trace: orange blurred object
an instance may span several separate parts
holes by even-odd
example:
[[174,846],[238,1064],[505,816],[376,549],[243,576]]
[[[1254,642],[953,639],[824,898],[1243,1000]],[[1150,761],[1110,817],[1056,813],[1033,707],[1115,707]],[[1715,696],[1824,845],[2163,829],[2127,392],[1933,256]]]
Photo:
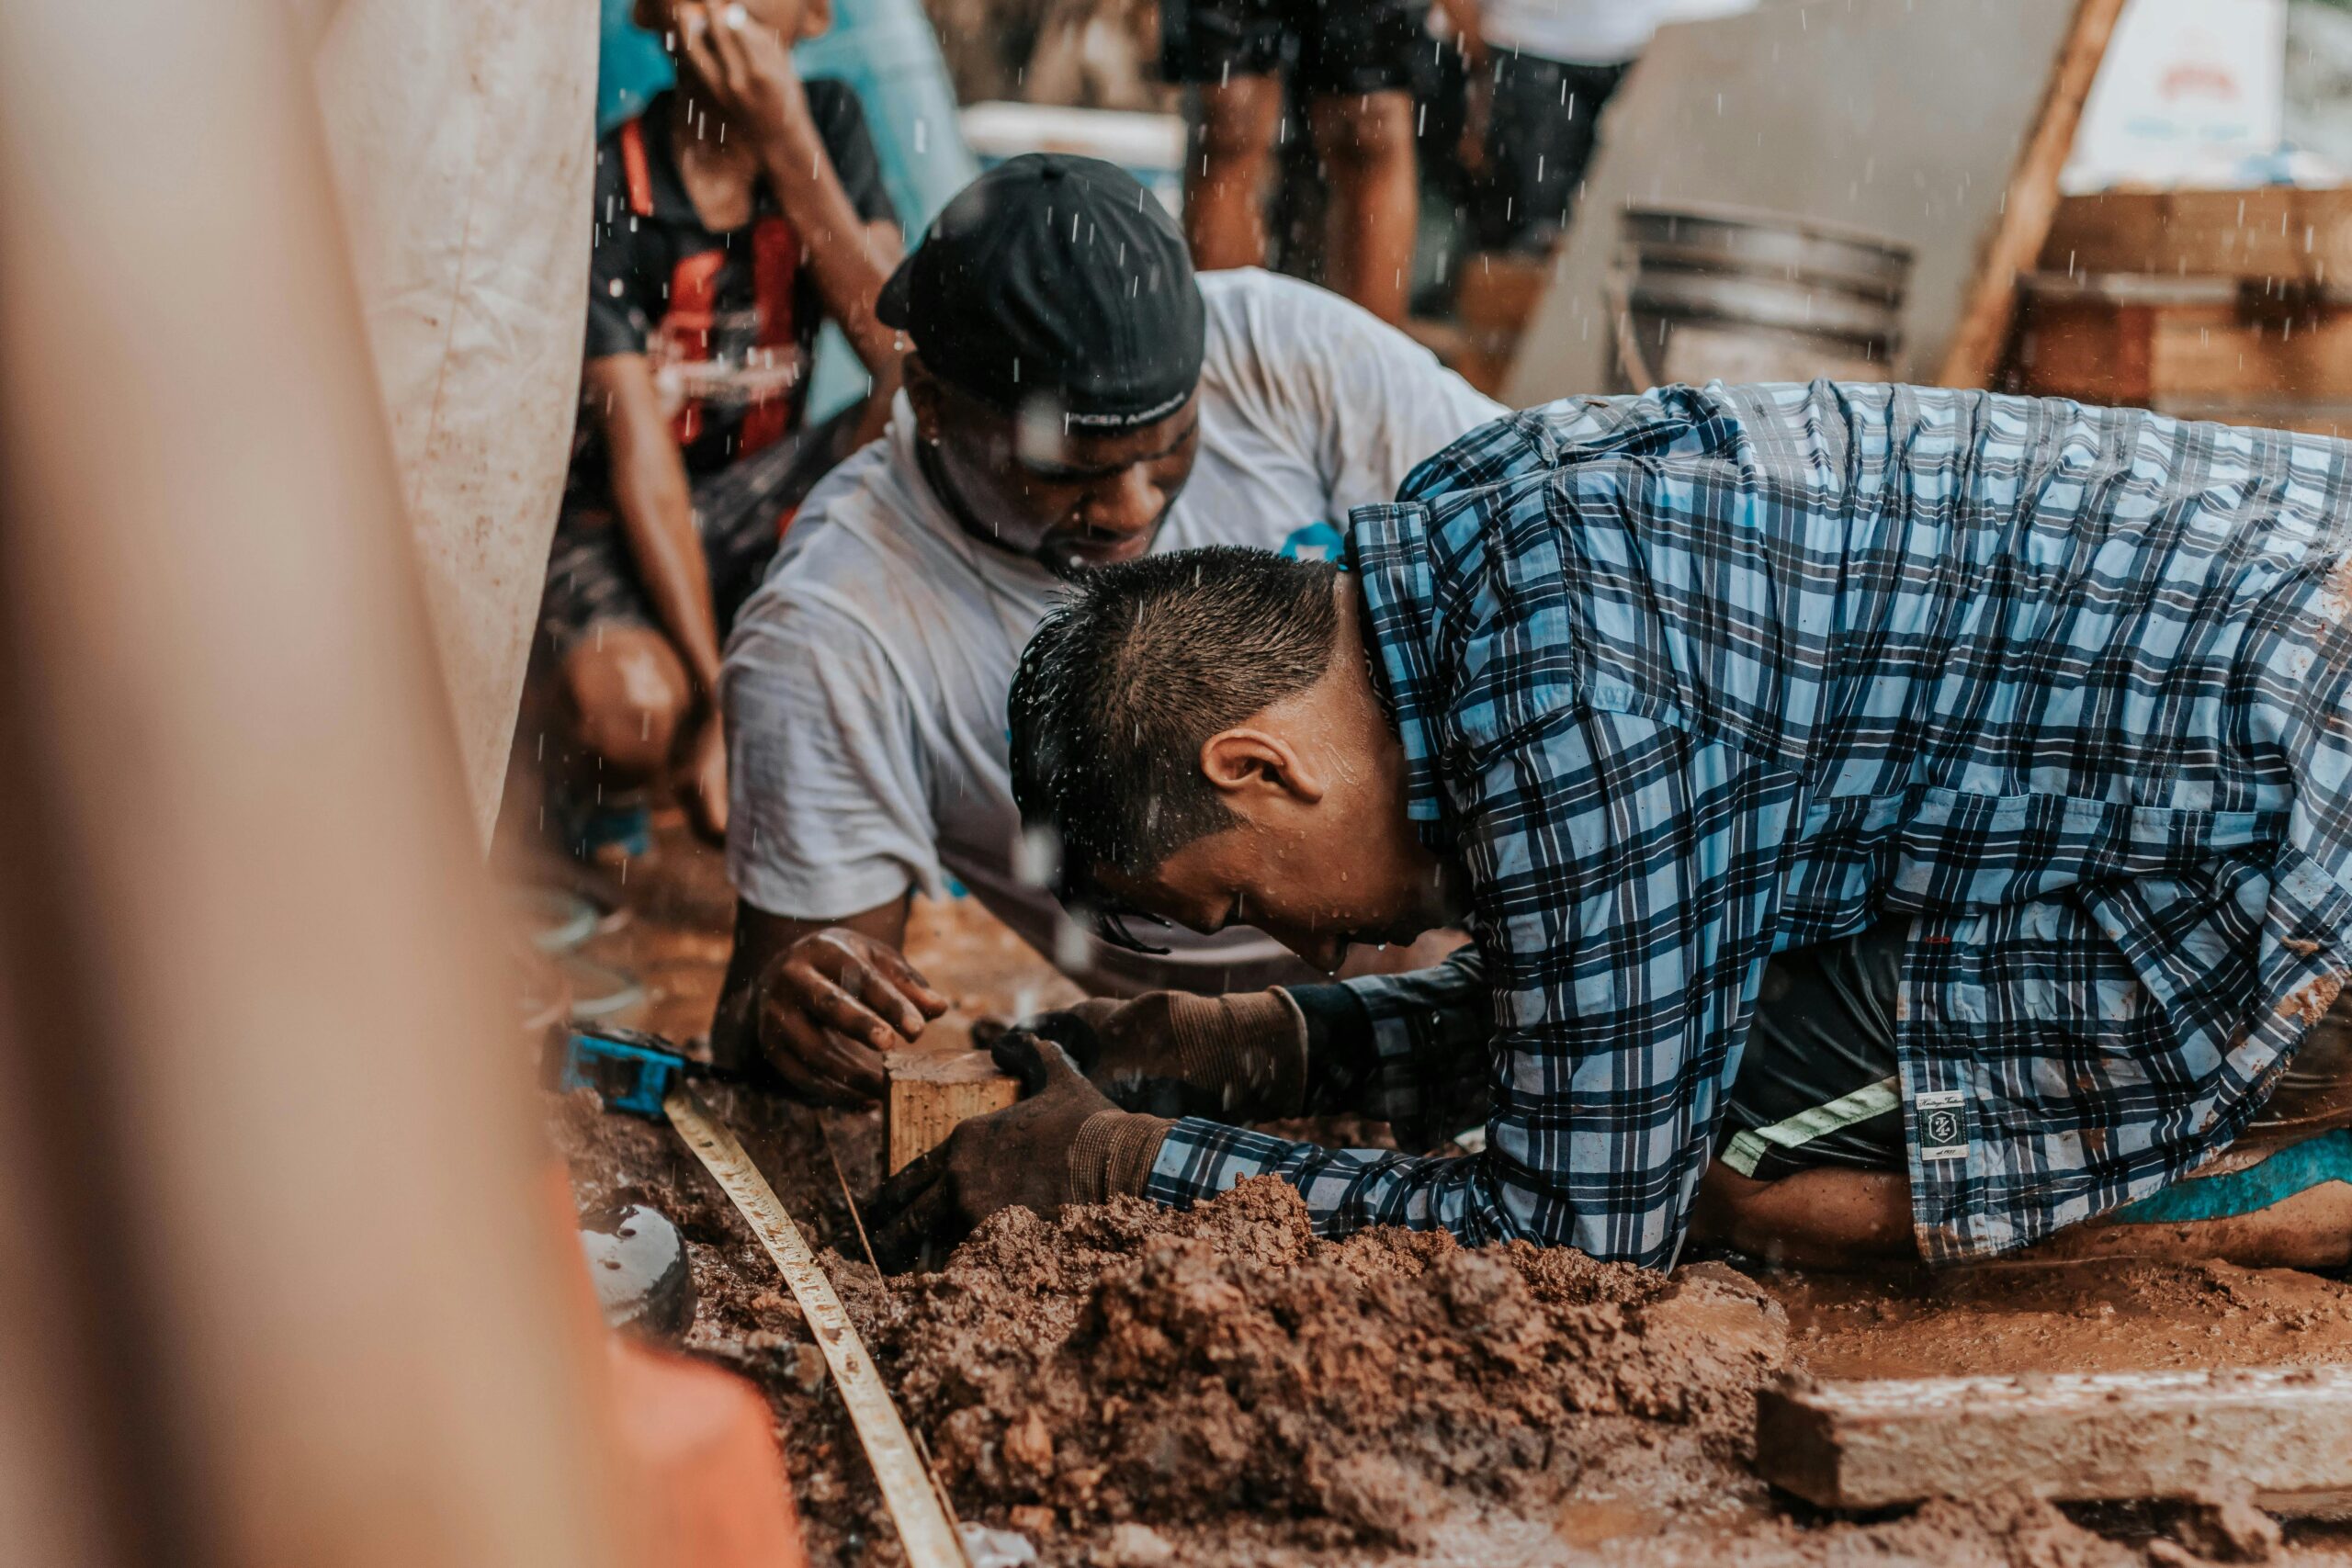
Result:
[[649,1568],[805,1568],[807,1558],[784,1461],[775,1438],[768,1406],[748,1382],[718,1368],[616,1336],[612,1346],[611,1389],[617,1450],[640,1479],[640,1510],[649,1553],[639,1560]]
[[[623,1558],[634,1568],[807,1568],[808,1561],[786,1469],[765,1402],[747,1381],[719,1369],[604,1329],[585,1258],[576,1253],[569,1306],[575,1318],[594,1322],[609,1346],[603,1366],[583,1366],[594,1402],[605,1413],[605,1447],[625,1478],[629,1540]],[[544,1168],[541,1201],[568,1233],[578,1225],[568,1177],[560,1160]]]

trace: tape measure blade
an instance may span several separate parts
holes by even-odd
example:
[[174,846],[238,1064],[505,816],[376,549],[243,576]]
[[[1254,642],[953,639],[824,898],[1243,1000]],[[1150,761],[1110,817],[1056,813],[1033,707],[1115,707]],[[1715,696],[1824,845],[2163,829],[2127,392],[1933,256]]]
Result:
[[798,1228],[739,1142],[690,1088],[682,1083],[666,1097],[662,1107],[682,1138],[734,1202],[786,1280],[820,1345],[914,1568],[969,1568],[959,1538],[905,1425],[838,1295]]

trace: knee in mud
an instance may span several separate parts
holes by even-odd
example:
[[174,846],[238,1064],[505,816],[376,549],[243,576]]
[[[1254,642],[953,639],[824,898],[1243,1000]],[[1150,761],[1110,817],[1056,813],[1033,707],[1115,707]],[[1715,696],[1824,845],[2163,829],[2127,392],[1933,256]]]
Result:
[[609,770],[627,777],[650,777],[660,772],[669,757],[689,702],[683,665],[659,635],[628,628],[603,637],[588,636],[566,657],[563,669],[566,694],[579,741]]

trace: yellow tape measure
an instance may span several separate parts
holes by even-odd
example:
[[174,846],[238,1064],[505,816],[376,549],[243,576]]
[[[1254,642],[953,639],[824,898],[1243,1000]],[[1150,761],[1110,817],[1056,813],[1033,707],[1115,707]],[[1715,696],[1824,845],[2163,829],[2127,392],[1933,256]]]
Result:
[[822,1350],[914,1568],[968,1568],[959,1537],[894,1403],[828,1278],[790,1216],[741,1145],[693,1090],[682,1084],[665,1097],[662,1107],[673,1125],[739,1209],[781,1272]]

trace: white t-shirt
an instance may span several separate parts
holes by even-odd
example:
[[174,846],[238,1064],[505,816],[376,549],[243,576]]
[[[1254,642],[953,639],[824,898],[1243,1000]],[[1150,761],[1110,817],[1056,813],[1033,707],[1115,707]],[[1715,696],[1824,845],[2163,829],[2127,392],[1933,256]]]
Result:
[[1722,15],[1751,8],[1756,0],[1481,0],[1480,31],[1490,48],[1518,51],[1544,59],[1586,64],[1613,64],[1633,61],[1646,47],[1658,27],[1668,22]]
[[[1061,586],[1043,567],[969,537],[933,493],[916,461],[910,412],[902,396],[888,432],[825,479],[805,502],[763,584],[742,607],[728,642],[721,688],[730,759],[729,874],[751,905],[786,919],[835,919],[890,902],[913,886],[940,897],[951,874],[1073,978],[1105,994],[1170,986],[1212,992],[1300,978],[1304,967],[1269,937],[1241,930],[1206,940],[1179,930],[1139,933],[1173,950],[1162,958],[1128,954],[1092,941],[1063,915],[1051,892],[1015,874],[1020,822],[1011,794],[1005,705],[1018,655]],[[1154,543],[1160,552],[1227,542],[1315,557],[1336,550],[1349,509],[1391,497],[1409,468],[1464,432],[1503,412],[1410,340],[1348,301],[1305,283],[1253,269],[1201,276],[1206,326],[1196,465]]]

